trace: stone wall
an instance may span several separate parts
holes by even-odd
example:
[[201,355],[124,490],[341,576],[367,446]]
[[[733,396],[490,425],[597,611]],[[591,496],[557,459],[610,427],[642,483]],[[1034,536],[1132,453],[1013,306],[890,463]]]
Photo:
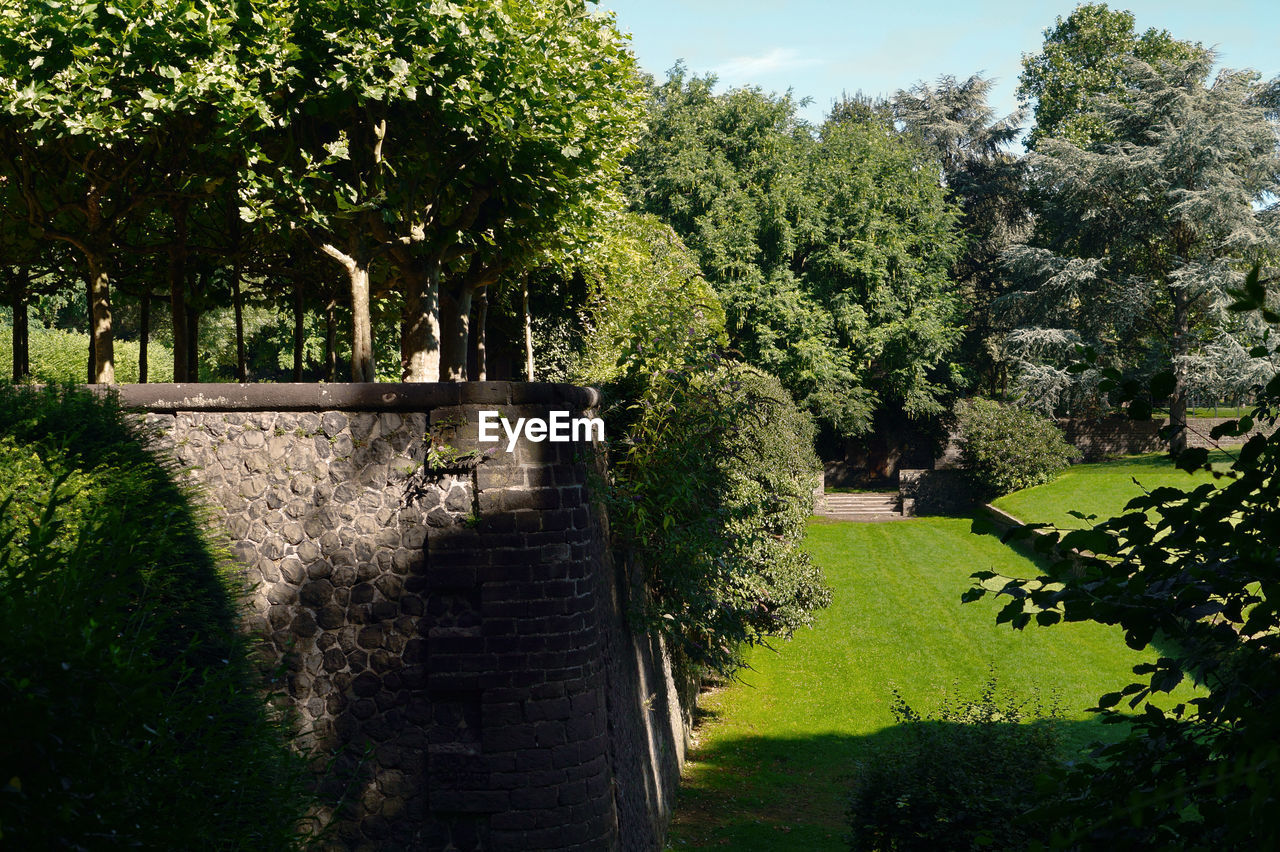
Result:
[[208,500],[253,591],[247,627],[264,639],[270,658],[286,666],[288,695],[300,715],[305,741],[328,767],[323,775],[326,800],[346,806],[334,814],[329,846],[348,849],[533,850],[658,849],[662,844],[683,754],[686,719],[662,644],[630,631],[626,619],[635,571],[612,563],[606,545],[607,520],[591,501],[587,485],[600,457],[591,444],[520,441],[513,452],[477,441],[478,410],[497,409],[509,418],[546,417],[552,409],[588,413],[596,403],[595,391],[568,386],[493,382],[427,385],[133,385],[120,388],[124,403],[140,408]]
[[964,471],[959,469],[904,469],[899,471],[899,492],[902,500],[903,514],[912,516],[965,514],[978,505],[973,489]]
[[[1117,456],[1168,451],[1168,443],[1161,438],[1160,430],[1168,424],[1167,419],[1136,421],[1120,416],[1101,418],[1083,418],[1061,419],[1057,421],[1067,441],[1082,451],[1081,462],[1096,462]],[[1212,428],[1235,419],[1224,417],[1210,418],[1188,418],[1187,446],[1213,449],[1218,445],[1209,438]],[[934,463],[935,469],[948,469],[960,466],[960,452],[957,434],[953,434]],[[1223,445],[1242,443],[1255,434],[1263,433],[1259,426],[1247,435],[1222,439]]]
[[[1169,424],[1167,420],[1133,421],[1121,416],[1095,419],[1066,419],[1058,421],[1068,441],[1080,449],[1086,462],[1099,461],[1113,456],[1167,451],[1169,445],[1160,436],[1160,429]],[[1234,418],[1189,418],[1187,426],[1187,444],[1191,447],[1213,448],[1217,446],[1209,437],[1213,428]],[[1249,435],[1223,439],[1224,443],[1241,443],[1262,430],[1255,428]]]

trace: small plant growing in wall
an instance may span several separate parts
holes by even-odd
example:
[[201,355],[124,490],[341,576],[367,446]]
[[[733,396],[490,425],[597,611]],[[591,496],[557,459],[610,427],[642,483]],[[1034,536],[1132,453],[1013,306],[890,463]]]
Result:
[[444,417],[432,425],[429,432],[425,459],[423,467],[425,471],[438,474],[455,473],[473,470],[486,458],[491,457],[493,453],[489,451],[472,450],[464,451],[453,446],[452,442],[456,437],[459,429],[467,424],[467,419],[460,417]]
[[[461,450],[452,444],[459,428],[468,422],[463,418],[452,417],[441,419],[432,425],[427,435],[426,447],[421,465],[406,476],[403,504],[407,506],[419,501],[446,476],[452,474],[472,474],[479,465],[496,453],[495,449],[484,450]],[[478,513],[474,512],[463,521],[469,526],[476,526],[480,521]]]

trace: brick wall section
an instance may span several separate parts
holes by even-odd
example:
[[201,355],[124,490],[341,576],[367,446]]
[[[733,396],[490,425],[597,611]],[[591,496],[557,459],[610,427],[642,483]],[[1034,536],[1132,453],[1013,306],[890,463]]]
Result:
[[627,575],[612,563],[604,542],[607,522],[590,502],[588,471],[598,456],[589,444],[520,442],[513,453],[477,441],[477,411],[496,408],[509,418],[547,417],[550,410],[590,411],[595,392],[569,386],[496,382],[444,385],[133,385],[119,389],[124,402],[138,407],[205,493],[253,590],[247,623],[287,671],[286,687],[310,745],[326,765],[326,796],[349,803],[337,819],[328,845],[339,849],[540,850],[658,849],[662,844],[683,749],[684,718],[663,648],[626,628]]

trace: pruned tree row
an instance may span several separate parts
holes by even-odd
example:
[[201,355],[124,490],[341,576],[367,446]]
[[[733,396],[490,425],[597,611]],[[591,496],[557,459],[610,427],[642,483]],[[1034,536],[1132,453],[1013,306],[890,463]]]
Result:
[[[333,368],[335,308],[350,312],[351,379],[370,382],[376,373],[371,319],[380,298],[400,313],[400,375],[407,381],[466,380],[473,304],[488,288],[581,247],[598,215],[613,206],[620,163],[638,133],[640,89],[632,58],[610,20],[573,1],[429,2],[326,0],[297,5],[223,0],[36,3],[14,0],[0,9],[0,258],[11,304],[25,304],[37,287],[64,288],[79,279],[91,319],[90,381],[114,382],[114,318],[123,303],[140,314],[144,339],[158,302],[168,302],[175,381],[196,381],[199,322],[211,307],[232,307],[236,318],[237,378],[246,379],[243,312],[250,302],[290,313],[300,328],[308,312],[326,316],[326,362]],[[300,370],[302,334],[294,335],[295,379]]]

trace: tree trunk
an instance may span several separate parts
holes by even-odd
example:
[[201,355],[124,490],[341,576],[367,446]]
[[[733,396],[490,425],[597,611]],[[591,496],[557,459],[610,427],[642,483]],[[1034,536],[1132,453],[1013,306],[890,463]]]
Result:
[[237,381],[242,383],[247,382],[247,363],[245,350],[243,316],[243,306],[240,285],[241,272],[238,257],[233,266],[231,284],[234,319],[234,329],[236,344],[236,375]]
[[231,202],[228,206],[228,230],[231,242],[232,257],[231,278],[231,290],[234,319],[234,329],[236,345],[236,380],[241,383],[247,382],[247,365],[245,352],[243,322],[243,308],[241,290],[242,267],[241,260],[242,241],[241,236],[241,221],[236,200],[238,196],[233,188]]
[[28,321],[26,300],[27,274],[25,269],[20,269],[15,273],[10,275],[10,292],[13,317],[12,356],[12,378],[15,383],[21,381],[29,371],[27,351],[28,345]]
[[293,336],[293,369],[292,380],[296,383],[302,382],[304,346],[304,308],[302,288],[300,282],[295,281],[294,285],[293,302],[294,323]]
[[405,300],[402,312],[401,343],[402,382],[437,382],[441,380],[441,320],[439,296],[439,263],[433,260],[423,262],[411,260],[399,265]]
[[18,327],[21,331],[21,356],[20,360],[22,377],[27,377],[31,375],[30,356],[30,334],[29,301],[30,271],[23,267],[20,271],[20,292],[22,304],[22,308],[15,317],[15,323],[20,322],[20,326],[15,326],[15,340],[18,336]]
[[525,366],[526,380],[531,382],[535,380],[534,359],[531,318],[529,306],[529,296],[527,274],[523,277],[522,292],[522,310],[524,329]]
[[187,205],[184,201],[171,204],[170,211],[173,220],[174,234],[168,250],[168,276],[173,342],[173,380],[180,383],[195,380],[189,359],[188,324],[186,301],[186,279]]
[[467,360],[470,318],[473,290],[465,284],[459,286],[440,289],[440,317],[441,335],[440,358],[440,380],[448,382],[461,382],[467,380]]
[[480,289],[477,299],[478,304],[475,331],[476,361],[476,380],[481,381],[487,381],[487,333],[486,329],[487,323],[488,303],[487,286]]
[[337,367],[336,346],[336,319],[335,314],[336,300],[330,299],[326,306],[326,348],[325,356],[326,369],[325,380],[332,383],[336,380]]
[[86,269],[85,285],[86,307],[87,312],[88,336],[86,383],[93,383],[96,374],[95,339],[93,324],[93,289],[92,282]]
[[139,383],[148,383],[149,374],[148,367],[149,345],[150,307],[151,294],[149,288],[142,293],[140,301],[139,359],[138,378]]
[[330,244],[324,244],[321,249],[345,268],[348,274],[352,308],[352,382],[374,382],[376,377],[372,346],[370,307],[369,259],[359,252],[348,254]]
[[91,340],[93,349],[92,370],[92,382],[100,384],[115,384],[114,359],[114,346],[110,305],[110,283],[105,256],[92,251],[86,258],[87,262],[90,305]]
[[1190,343],[1190,300],[1185,287],[1175,287],[1172,292],[1174,304],[1174,333],[1172,351],[1173,359],[1174,389],[1169,403],[1170,417],[1169,425],[1173,432],[1170,442],[1170,451],[1176,454],[1187,448],[1187,407],[1188,385],[1185,364],[1180,356],[1185,355]]
[[353,266],[350,272],[350,285],[351,289],[353,338],[352,345],[352,380],[358,382],[374,382],[376,378],[372,341],[370,307],[370,289],[369,272],[367,266]]
[[186,381],[196,383],[200,381],[198,367],[199,359],[198,344],[200,311],[194,307],[188,307],[186,311],[186,360],[188,372]]

